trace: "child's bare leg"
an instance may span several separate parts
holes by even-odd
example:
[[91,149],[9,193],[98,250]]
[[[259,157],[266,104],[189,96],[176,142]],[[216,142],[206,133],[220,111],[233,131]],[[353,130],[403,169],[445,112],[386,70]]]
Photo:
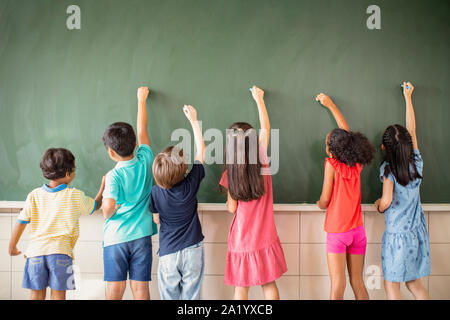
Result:
[[346,268],[346,253],[327,253],[328,268],[331,280],[331,285],[330,300],[343,300],[344,293],[346,285],[345,266]]
[[64,290],[65,291],[53,290],[52,288],[51,293],[51,300],[66,300],[66,291]]
[[400,291],[400,283],[398,282],[390,282],[385,280],[384,283],[384,285],[386,293],[386,298],[389,300],[402,300],[402,297]]
[[364,281],[363,274],[364,261],[365,255],[349,254],[347,256],[347,266],[349,274],[349,278],[351,286],[353,290],[356,300],[368,300],[369,298]]
[[262,285],[262,287],[265,301],[266,300],[279,300],[279,292],[275,281],[272,281],[272,282]]
[[130,280],[130,285],[134,299],[135,300],[150,300],[149,283],[150,282],[144,281],[140,281]]
[[45,300],[46,296],[46,287],[45,289],[39,290],[30,290],[30,300]]
[[125,291],[126,287],[126,281],[108,281],[107,284],[106,299],[109,300],[121,300]]
[[423,285],[420,278],[415,280],[406,282],[406,286],[409,291],[413,294],[416,300],[429,300],[430,298],[429,294],[425,287]]
[[235,287],[234,298],[234,300],[248,300],[248,297],[249,287]]

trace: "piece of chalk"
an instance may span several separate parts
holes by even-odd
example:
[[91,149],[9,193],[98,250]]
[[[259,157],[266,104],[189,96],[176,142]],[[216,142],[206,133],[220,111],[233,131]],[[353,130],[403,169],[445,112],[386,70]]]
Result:
[[[407,85],[407,87],[406,85],[407,89],[411,89],[411,87]],[[404,87],[403,83],[401,86],[402,87]]]
[[250,88],[249,91],[252,92],[253,88]]

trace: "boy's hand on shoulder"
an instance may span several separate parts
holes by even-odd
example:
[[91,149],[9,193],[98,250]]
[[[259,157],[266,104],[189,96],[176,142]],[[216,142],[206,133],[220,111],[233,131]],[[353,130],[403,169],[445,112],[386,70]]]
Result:
[[264,99],[264,91],[260,88],[254,85],[251,89],[252,96],[253,98],[256,102],[260,101]]
[[324,107],[331,108],[334,104],[334,103],[331,98],[324,93],[321,93],[316,96],[316,101],[320,102]]
[[184,105],[183,110],[183,111],[187,118],[190,122],[194,122],[197,121],[197,113],[196,109],[193,106],[189,105]]
[[139,87],[137,93],[137,100],[141,102],[146,101],[147,97],[148,97],[149,91],[148,87]]

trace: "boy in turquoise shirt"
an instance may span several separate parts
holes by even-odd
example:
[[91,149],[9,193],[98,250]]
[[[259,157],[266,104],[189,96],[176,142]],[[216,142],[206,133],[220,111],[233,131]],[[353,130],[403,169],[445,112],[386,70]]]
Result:
[[157,233],[157,227],[148,208],[153,177],[152,172],[153,155],[150,145],[147,127],[147,120],[146,101],[149,91],[147,87],[140,87],[138,91],[137,138],[139,145],[135,157],[133,153],[136,146],[136,136],[131,125],[121,122],[111,124],[105,131],[103,138],[109,157],[118,164],[106,175],[105,189],[103,193],[103,214],[105,218],[103,248],[104,246],[104,279],[107,283],[106,299],[122,299],[126,286],[127,275],[129,274],[130,286],[135,300],[150,299],[149,286],[151,279],[152,249],[151,236]]

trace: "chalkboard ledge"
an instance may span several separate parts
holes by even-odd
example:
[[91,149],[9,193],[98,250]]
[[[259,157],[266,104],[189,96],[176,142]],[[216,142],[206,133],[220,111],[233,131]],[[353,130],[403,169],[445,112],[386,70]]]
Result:
[[[274,212],[314,212],[323,211],[318,208],[316,204],[274,204]],[[25,201],[0,201],[0,213],[13,213],[23,208]],[[226,205],[223,203],[200,203],[198,207],[198,211],[226,211]],[[450,211],[450,204],[422,204],[423,210],[427,212],[445,211],[448,212]],[[376,211],[374,206],[371,204],[362,204],[362,210],[366,212],[372,212]]]

